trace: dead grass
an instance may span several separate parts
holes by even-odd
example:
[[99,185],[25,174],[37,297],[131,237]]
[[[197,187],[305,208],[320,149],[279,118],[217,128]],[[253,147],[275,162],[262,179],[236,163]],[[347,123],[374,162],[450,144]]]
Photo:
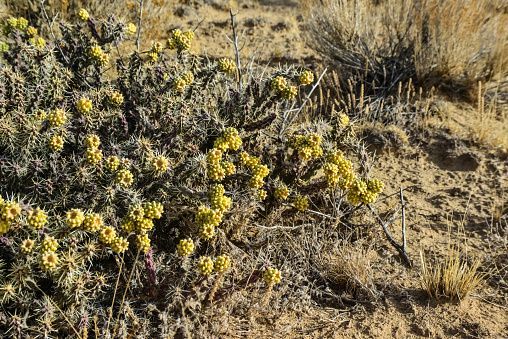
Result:
[[374,85],[393,93],[399,81],[406,82],[411,78],[429,86],[438,85],[456,92],[460,90],[466,91],[480,79],[487,79],[498,73],[505,74],[508,70],[508,53],[506,53],[506,41],[508,41],[508,14],[503,10],[501,1],[497,0],[440,1],[434,0],[426,0],[419,2],[410,2],[402,0],[379,1],[374,6],[370,0],[349,1],[345,0],[327,0],[319,1],[304,0],[303,5],[308,31],[308,41],[314,49],[345,68],[349,73],[362,75],[367,86]]
[[437,264],[433,267],[426,260],[422,251],[420,254],[422,269],[420,282],[422,287],[430,297],[435,299],[446,298],[450,300],[457,300],[461,302],[467,298],[473,291],[477,287],[484,281],[486,274],[478,272],[480,264],[480,259],[475,259],[471,264],[462,258],[462,253],[457,248],[450,247],[445,261]]

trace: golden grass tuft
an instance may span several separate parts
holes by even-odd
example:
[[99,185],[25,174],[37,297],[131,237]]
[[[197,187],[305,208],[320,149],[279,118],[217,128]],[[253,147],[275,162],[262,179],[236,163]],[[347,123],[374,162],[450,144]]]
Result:
[[461,258],[461,253],[458,249],[450,247],[445,262],[439,263],[434,267],[426,261],[424,254],[420,251],[420,256],[422,268],[420,279],[421,286],[427,293],[429,297],[437,299],[445,298],[449,300],[462,301],[466,299],[473,291],[477,287],[485,280],[486,273],[477,272],[480,265],[480,259],[475,259],[471,264]]

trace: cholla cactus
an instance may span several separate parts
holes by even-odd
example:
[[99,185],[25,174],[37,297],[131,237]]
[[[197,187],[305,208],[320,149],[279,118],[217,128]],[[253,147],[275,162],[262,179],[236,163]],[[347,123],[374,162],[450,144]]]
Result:
[[27,219],[28,223],[31,227],[35,229],[39,229],[45,226],[47,222],[47,215],[45,211],[38,208],[35,209],[30,211],[29,210]]
[[273,286],[277,283],[279,283],[282,278],[281,272],[278,269],[274,268],[269,268],[264,271],[263,275],[263,279],[268,285],[268,289],[262,302],[261,305],[262,306],[266,305],[271,295],[273,288]]
[[304,211],[307,209],[309,204],[307,198],[302,196],[295,196],[293,200],[293,203],[296,209],[303,212]]
[[82,8],[81,8],[79,12],[78,13],[78,17],[81,19],[79,20],[85,21],[89,19],[89,14],[87,10]]
[[194,244],[192,240],[193,239],[187,238],[189,239],[181,239],[177,247],[177,251],[179,255],[183,257],[186,256],[190,255],[194,250]]
[[79,209],[73,209],[69,211],[68,211],[66,215],[66,221],[68,226],[72,228],[76,228],[81,226],[85,220],[85,216],[83,212]]
[[78,112],[82,115],[89,114],[92,108],[92,103],[90,99],[86,97],[82,97],[78,102],[77,107]]
[[308,71],[304,71],[299,75],[298,80],[302,85],[306,85],[312,83],[314,80],[314,75],[312,72]]
[[20,247],[20,249],[22,253],[27,255],[32,253],[35,244],[33,240],[28,239],[24,239]]
[[128,23],[130,24],[126,25],[124,30],[127,35],[132,35],[137,32],[137,27],[132,23]]
[[199,258],[198,266],[199,272],[203,275],[208,275],[212,273],[214,268],[214,264],[211,258],[206,256]]
[[234,62],[232,60],[225,58],[220,58],[218,62],[218,68],[222,71],[226,73],[231,73],[235,71],[236,70],[236,66]]
[[58,257],[56,253],[51,251],[46,251],[48,252],[43,252],[40,258],[39,263],[40,268],[44,271],[53,271],[57,266],[59,261]]

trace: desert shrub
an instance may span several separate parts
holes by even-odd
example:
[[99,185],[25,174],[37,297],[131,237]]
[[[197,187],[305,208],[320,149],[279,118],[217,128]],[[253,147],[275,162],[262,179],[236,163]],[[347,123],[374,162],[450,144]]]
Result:
[[[255,242],[269,240],[276,223],[289,221],[301,232],[311,214],[321,219],[319,232],[314,232],[316,239],[338,237],[337,229],[326,227],[342,218],[344,223],[364,205],[374,202],[385,186],[380,180],[369,177],[370,157],[356,137],[348,115],[336,112],[327,119],[298,125],[293,106],[300,87],[314,82],[314,75],[295,66],[274,69],[270,74],[252,69],[239,81],[235,63],[225,57],[211,63],[192,52],[193,31],[173,30],[165,46],[155,41],[149,51],[121,56],[117,46],[137,28],[111,15],[99,23],[85,10],[78,12],[76,23],[59,22],[60,37],[44,40],[25,18],[8,17],[3,27],[3,61],[0,71],[0,230],[1,236],[0,301],[9,318],[0,325],[11,337],[22,338],[31,335],[87,336],[91,330],[99,337],[128,337],[136,333],[143,336],[166,335],[179,326],[176,320],[188,308],[197,310],[229,299],[237,290],[244,290],[264,280],[268,286],[259,305],[267,305],[276,284],[296,274],[279,267],[288,255],[300,248],[290,243],[279,244],[274,252],[260,250]],[[287,261],[297,267],[306,267],[300,253]],[[308,241],[303,231],[301,241]]]
[[304,9],[308,30],[308,41],[314,49],[339,65],[345,79],[353,76],[361,78],[367,92],[372,93],[376,88],[379,95],[396,93],[399,82],[406,83],[411,79],[429,88],[438,85],[456,92],[463,91],[476,84],[478,80],[489,78],[498,73],[505,74],[508,70],[508,57],[505,52],[505,42],[508,38],[508,16],[502,8],[502,3],[496,0],[442,1],[427,0],[410,2],[406,1],[369,1],[325,0],[325,1],[304,1]]

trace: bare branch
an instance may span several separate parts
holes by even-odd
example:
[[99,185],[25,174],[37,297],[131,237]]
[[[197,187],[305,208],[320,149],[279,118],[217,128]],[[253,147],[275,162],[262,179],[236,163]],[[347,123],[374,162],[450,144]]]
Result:
[[140,11],[138,21],[138,33],[136,41],[136,43],[138,54],[139,52],[140,46],[140,42],[141,26],[142,22],[143,4],[143,0],[138,0],[138,2],[140,5]]
[[233,14],[232,8],[230,8],[230,15],[233,34],[233,42],[232,40],[228,38],[233,44],[235,49],[236,63],[238,74],[238,79],[239,89],[243,88],[242,83],[242,73],[240,55],[240,50],[241,50],[238,46],[238,37],[236,31],[235,23],[234,18],[237,14]]

